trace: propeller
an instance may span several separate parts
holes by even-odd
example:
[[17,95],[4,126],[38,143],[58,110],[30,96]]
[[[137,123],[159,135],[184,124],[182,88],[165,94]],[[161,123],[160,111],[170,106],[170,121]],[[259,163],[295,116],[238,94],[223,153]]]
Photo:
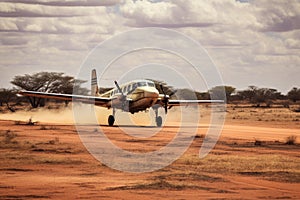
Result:
[[173,96],[177,91],[177,89],[173,90],[169,95],[169,97]]
[[127,101],[126,102],[127,98],[127,95],[131,94],[136,88],[133,88],[129,91],[128,91],[126,95],[124,94],[117,81],[114,81],[115,84],[119,92],[120,94],[121,92],[121,96],[120,100],[122,101],[122,105],[123,109],[125,109]]
[[125,97],[133,92],[136,88],[132,88],[131,90],[127,92],[127,95],[124,94],[117,81],[114,81],[115,84],[118,90],[122,95],[123,96]]
[[132,88],[131,90],[127,92],[127,96],[128,95],[135,91],[136,88]]
[[164,95],[164,97],[162,101],[164,103],[163,107],[164,105],[165,112],[167,115],[168,109],[168,105],[169,97],[165,92],[163,87],[161,83],[160,86],[160,87]]
[[118,90],[121,94],[122,107],[124,111],[126,104],[126,95],[124,94],[117,81],[114,81],[115,84]]
[[123,97],[124,95],[124,94],[119,85],[117,81],[114,81],[115,84],[118,90],[122,95]]

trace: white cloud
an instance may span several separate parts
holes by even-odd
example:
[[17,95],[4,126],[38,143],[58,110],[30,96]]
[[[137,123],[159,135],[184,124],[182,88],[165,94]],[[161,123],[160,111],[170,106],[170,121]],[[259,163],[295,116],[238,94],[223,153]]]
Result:
[[0,20],[0,30],[3,31],[17,31],[18,29],[17,25],[16,24],[14,19],[6,19],[4,20]]
[[279,0],[275,0],[269,1],[265,0],[261,0],[259,1],[253,1],[253,5],[259,8],[260,10],[258,17],[261,22],[262,22],[264,26],[262,28],[263,31],[269,31],[282,32],[289,31],[297,29],[300,29],[300,22],[299,24],[300,16],[300,2],[297,0],[290,0],[287,2]]
[[59,7],[61,6],[66,7],[66,6],[71,7],[80,7],[84,6],[87,7],[93,6],[91,7],[102,6],[112,6],[117,4],[121,2],[121,0],[1,0],[4,2],[18,3],[36,5],[36,4],[41,5],[45,5]]
[[203,0],[199,1],[187,0],[178,0],[154,3],[150,3],[149,1],[143,1],[139,0],[137,1],[127,0],[120,10],[124,16],[130,19],[129,25],[141,27],[146,26],[182,27],[205,27],[219,24],[228,25],[234,24],[240,26],[240,28],[245,28],[250,26],[255,28],[260,27],[260,24],[255,17],[250,13],[255,12],[256,8],[245,3],[241,3],[233,0],[225,0],[221,1],[215,0]]
[[172,20],[172,8],[176,6],[169,2],[164,2],[152,3],[148,1],[135,1],[127,0],[126,2],[120,9],[123,15],[126,17],[134,19],[136,21],[137,25],[146,25],[145,23],[157,24]]
[[285,44],[288,48],[295,49],[300,49],[300,40],[298,40],[294,38],[289,38],[285,40]]

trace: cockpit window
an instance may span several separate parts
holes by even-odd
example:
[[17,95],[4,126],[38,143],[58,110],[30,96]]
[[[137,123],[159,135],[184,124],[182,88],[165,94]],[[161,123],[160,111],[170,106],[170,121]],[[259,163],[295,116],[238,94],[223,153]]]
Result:
[[149,87],[155,87],[155,84],[151,82],[147,82]]
[[152,82],[144,81],[146,82],[139,82],[134,84],[133,87],[134,89],[136,85],[139,87],[147,86],[151,87],[155,87],[155,84]]
[[147,83],[145,82],[138,82],[138,86],[140,87],[145,86],[147,86]]

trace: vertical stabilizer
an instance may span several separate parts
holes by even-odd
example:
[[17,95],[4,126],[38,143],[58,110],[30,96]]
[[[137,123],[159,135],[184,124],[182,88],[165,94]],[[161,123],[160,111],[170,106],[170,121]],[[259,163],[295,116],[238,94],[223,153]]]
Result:
[[92,70],[91,79],[91,95],[93,96],[97,96],[99,91],[98,89],[97,78],[96,70],[94,69]]

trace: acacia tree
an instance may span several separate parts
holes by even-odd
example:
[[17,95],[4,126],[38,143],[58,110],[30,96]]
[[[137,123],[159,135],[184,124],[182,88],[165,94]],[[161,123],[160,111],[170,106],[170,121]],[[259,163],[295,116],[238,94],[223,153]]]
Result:
[[176,93],[176,97],[179,99],[197,99],[197,97],[198,97],[196,92],[193,90],[186,88],[182,89],[178,89]]
[[300,88],[297,88],[295,87],[291,89],[287,94],[288,99],[293,100],[291,101],[295,102],[300,100]]
[[16,100],[16,90],[12,89],[7,89],[4,88],[0,89],[0,105],[2,106],[4,104],[6,105],[8,109],[12,112],[15,112],[15,109],[10,104],[11,102]]
[[[77,93],[81,92],[83,94],[87,94],[87,89],[81,87],[81,84],[85,82],[81,80],[77,80],[73,77],[69,76],[65,76],[64,73],[50,72],[40,72],[31,75],[27,74],[20,76],[15,76],[11,83],[16,86],[20,89],[32,91],[44,92],[59,93],[72,94],[73,92],[73,88],[76,89]],[[42,98],[34,97],[27,97],[30,103],[33,108],[37,108],[43,104]]]
[[238,91],[237,94],[242,100],[247,100],[251,103],[256,104],[257,107],[260,107],[262,103],[266,103],[268,107],[269,106],[270,106],[274,99],[279,99],[282,97],[281,93],[276,90],[277,89],[267,88],[259,88],[255,86],[249,86],[248,89],[242,91]]
[[235,88],[231,86],[216,86],[209,90],[210,95],[215,99],[219,99],[222,100],[226,98],[227,101],[229,101],[232,94],[235,92],[236,88]]

